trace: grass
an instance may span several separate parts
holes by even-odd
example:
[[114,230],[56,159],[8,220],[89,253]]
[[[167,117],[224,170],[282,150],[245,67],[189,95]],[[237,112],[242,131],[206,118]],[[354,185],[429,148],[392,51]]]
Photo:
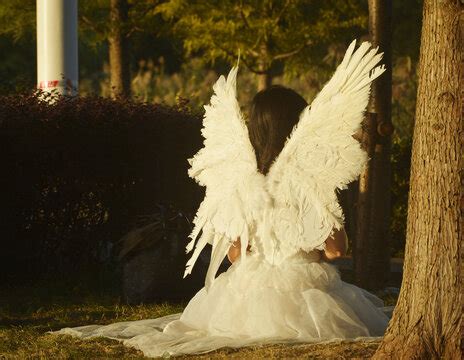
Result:
[[[149,304],[133,306],[124,304],[117,295],[109,293],[99,293],[88,289],[72,288],[63,289],[49,284],[44,284],[27,288],[29,287],[0,288],[0,352],[0,359],[146,359],[140,351],[124,346],[117,341],[104,338],[83,340],[65,335],[48,335],[46,331],[88,324],[106,324],[119,321],[154,318],[182,311],[185,304]],[[371,357],[378,346],[378,342],[340,342],[327,344],[266,345],[239,349],[223,349],[202,355],[178,357],[182,359],[192,358],[205,359],[284,358],[319,359],[362,359]],[[385,303],[390,304],[396,299],[388,298]]]

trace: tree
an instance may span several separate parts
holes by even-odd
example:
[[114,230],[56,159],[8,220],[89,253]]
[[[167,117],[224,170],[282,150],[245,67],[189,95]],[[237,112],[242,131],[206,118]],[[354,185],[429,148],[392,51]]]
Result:
[[398,302],[383,341],[375,354],[375,358],[422,359],[434,358],[461,359],[460,339],[462,318],[462,295],[461,260],[463,255],[462,240],[463,219],[462,215],[464,199],[462,181],[464,134],[462,112],[462,64],[464,57],[462,42],[462,3],[452,0],[424,0],[423,19],[420,53],[419,81],[412,155],[410,189],[408,205],[407,234],[403,282]]
[[210,62],[222,59],[234,65],[240,50],[240,59],[250,71],[258,75],[258,89],[267,88],[272,82],[272,77],[285,60],[285,68],[304,68],[314,56],[314,52],[324,48],[334,41],[350,40],[356,32],[365,27],[367,19],[359,1],[323,0],[310,1],[298,0],[274,1],[247,1],[223,0],[205,1],[169,0],[158,7],[159,12],[174,22],[174,32],[184,40],[184,47],[188,57],[200,50],[204,59]]
[[36,6],[35,1],[26,2],[19,0],[8,0],[0,3],[0,21],[2,25],[0,28],[0,35],[5,35],[3,34],[11,35],[15,41],[28,37],[35,36],[36,22]]
[[110,79],[110,84],[112,97],[122,96],[126,97],[130,97],[130,67],[128,46],[129,44],[127,34],[124,30],[128,20],[128,5],[127,0],[111,0],[110,5],[110,31],[108,40],[109,44]]
[[111,94],[113,97],[120,96],[129,97],[131,92],[130,86],[131,82],[130,67],[130,54],[129,50],[131,37],[135,32],[148,31],[153,31],[155,26],[157,16],[154,11],[160,0],[148,0],[144,1],[136,0],[81,0],[79,4],[80,19],[82,26],[82,34],[85,40],[95,45],[108,41],[109,48],[108,48],[110,68],[110,80]]
[[360,177],[359,186],[357,214],[357,233],[354,253],[356,281],[360,286],[372,289],[384,287],[389,272],[390,256],[388,246],[391,205],[390,207],[391,168],[390,161],[392,125],[391,120],[392,67],[391,54],[391,17],[392,5],[390,0],[369,0],[369,29],[371,41],[374,46],[379,46],[380,51],[384,53],[382,63],[386,65],[387,71],[378,79],[374,82],[362,133],[362,143],[371,159]]
[[[79,41],[94,47],[101,44],[108,43],[109,47],[108,52],[110,63],[110,81],[114,96],[119,95],[130,96],[130,58],[128,50],[130,39],[136,32],[150,31],[155,34],[159,26],[159,17],[154,10],[161,0],[80,0],[78,12],[79,20]],[[0,21],[3,25],[0,29],[0,35],[6,35],[11,37],[16,41],[27,39],[35,39],[36,23],[36,1],[26,2],[19,0],[11,0],[0,3]]]

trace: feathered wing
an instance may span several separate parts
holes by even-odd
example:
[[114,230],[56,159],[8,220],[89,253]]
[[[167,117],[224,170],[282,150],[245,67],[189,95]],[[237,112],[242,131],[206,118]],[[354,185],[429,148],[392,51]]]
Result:
[[[302,112],[299,122],[290,135],[283,149],[271,167],[269,174],[271,194],[278,202],[291,204],[295,215],[304,218],[303,223],[309,224],[309,229],[302,232],[298,245],[305,250],[309,251],[315,248],[323,249],[325,241],[334,229],[340,229],[344,222],[344,216],[336,196],[335,189],[345,189],[349,183],[357,178],[368,160],[367,154],[361,147],[360,143],[352,137],[360,127],[368,103],[371,82],[385,71],[385,66],[376,66],[382,58],[382,54],[377,54],[378,48],[372,50],[369,42],[363,42],[355,52],[356,39],[349,45],[343,60],[328,83],[323,88],[311,104]],[[279,224],[276,218],[276,228],[278,233]]]
[[[204,146],[194,157],[188,160],[191,166],[188,171],[189,176],[193,178],[201,185],[206,187],[205,197],[198,210],[194,219],[194,227],[192,233],[188,236],[192,239],[187,246],[187,252],[194,251],[186,266],[184,277],[190,273],[200,253],[207,244],[212,244],[212,253],[205,284],[209,288],[221,263],[225,257],[232,242],[241,237],[243,264],[245,259],[248,240],[256,219],[269,200],[264,185],[264,176],[257,171],[256,158],[236,96],[236,79],[238,67],[233,67],[227,77],[221,76],[213,87],[214,92],[209,105],[205,106],[205,114],[203,120],[202,134],[204,138]],[[196,245],[194,244],[201,230],[201,235]]]

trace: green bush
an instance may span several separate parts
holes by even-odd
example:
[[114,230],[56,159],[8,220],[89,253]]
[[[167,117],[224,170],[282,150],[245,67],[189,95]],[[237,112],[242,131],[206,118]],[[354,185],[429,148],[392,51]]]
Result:
[[52,276],[61,277],[78,276],[81,271],[98,272],[113,259],[112,245],[126,233],[137,215],[151,213],[158,203],[169,203],[189,215],[196,210],[203,195],[203,190],[187,175],[188,159],[202,146],[202,139],[200,133],[201,117],[185,108],[133,102],[128,100],[112,100],[99,97],[62,98],[50,105],[32,93],[0,97],[0,157],[3,168],[0,210],[2,222],[0,282],[18,282]]

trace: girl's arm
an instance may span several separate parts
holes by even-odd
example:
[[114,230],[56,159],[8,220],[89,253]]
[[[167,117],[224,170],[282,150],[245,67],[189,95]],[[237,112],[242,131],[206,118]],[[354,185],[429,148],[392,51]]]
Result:
[[[240,237],[238,237],[236,241],[234,241],[233,245],[230,246],[228,253],[228,258],[231,263],[235,262],[238,257],[240,257],[241,251],[241,246]],[[248,244],[247,251],[249,251],[250,247]]]
[[344,228],[338,230],[335,229],[334,234],[328,238],[325,242],[325,249],[321,254],[323,260],[328,261],[338,258],[346,254],[347,248],[347,236],[346,232]]

